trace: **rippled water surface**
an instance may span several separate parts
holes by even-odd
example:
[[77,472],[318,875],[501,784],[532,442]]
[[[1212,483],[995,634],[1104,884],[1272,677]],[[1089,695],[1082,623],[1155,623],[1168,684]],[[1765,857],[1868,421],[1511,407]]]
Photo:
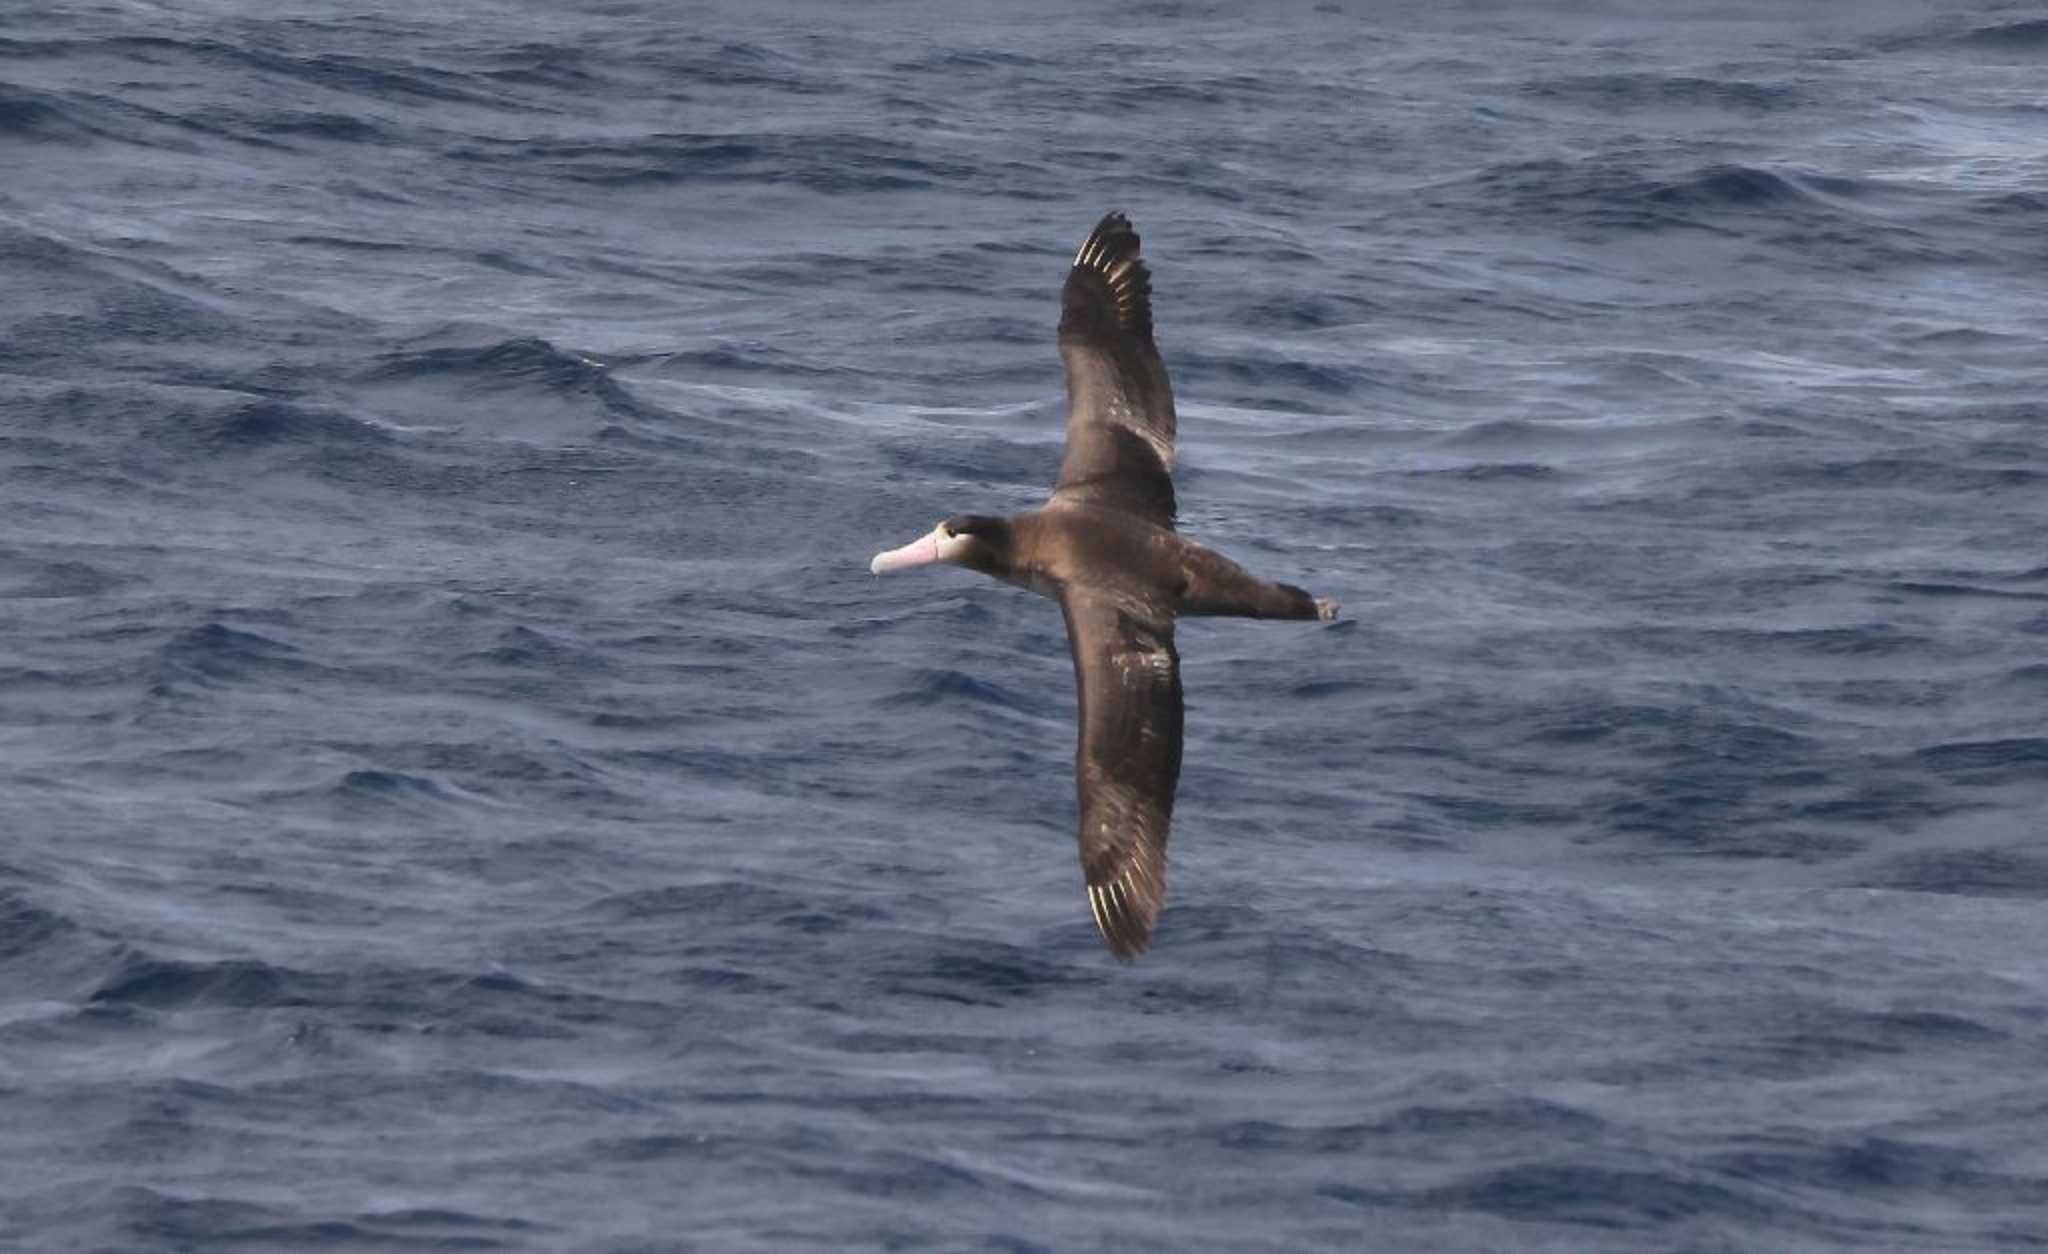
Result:
[[[2048,20],[2024,4],[1519,6],[858,6],[81,0],[0,10],[0,1152],[0,1243],[21,1248],[2013,1250],[2048,1246],[2048,365]],[[1073,246],[1107,208],[1133,215],[1155,272],[1159,337],[1181,399],[1183,529],[1268,574],[1345,601],[1334,626],[1199,620],[1180,630],[1190,721],[1170,899],[1152,955],[1124,969],[1095,940],[1072,851],[1072,673],[1053,606],[957,570],[870,579],[865,560],[954,512],[1029,508],[1050,484],[1062,434],[1055,295]]]

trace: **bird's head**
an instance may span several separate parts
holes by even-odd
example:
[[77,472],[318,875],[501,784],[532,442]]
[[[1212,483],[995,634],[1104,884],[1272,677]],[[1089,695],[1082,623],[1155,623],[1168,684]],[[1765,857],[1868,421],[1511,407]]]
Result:
[[998,517],[975,515],[955,515],[942,521],[928,533],[902,547],[878,554],[871,560],[870,569],[873,574],[935,563],[951,564],[986,573],[997,573],[1008,568],[1012,535],[1009,521]]

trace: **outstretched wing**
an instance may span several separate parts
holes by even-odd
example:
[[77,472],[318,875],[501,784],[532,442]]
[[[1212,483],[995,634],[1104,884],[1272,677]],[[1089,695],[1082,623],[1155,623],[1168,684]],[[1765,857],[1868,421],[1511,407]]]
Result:
[[1173,527],[1176,507],[1170,473],[1175,453],[1176,423],[1170,381],[1153,341],[1149,273],[1139,256],[1139,238],[1122,213],[1107,214],[1081,246],[1064,285],[1058,343],[1065,366],[1069,400],[1066,448],[1053,498],[1115,508],[1168,528]]
[[1183,700],[1170,614],[1102,590],[1070,586],[1060,596],[1076,673],[1079,713],[1076,778],[1079,807],[1079,850],[1091,909],[1106,944],[1119,958],[1129,961],[1146,948],[1166,893],[1166,845],[1182,756]]

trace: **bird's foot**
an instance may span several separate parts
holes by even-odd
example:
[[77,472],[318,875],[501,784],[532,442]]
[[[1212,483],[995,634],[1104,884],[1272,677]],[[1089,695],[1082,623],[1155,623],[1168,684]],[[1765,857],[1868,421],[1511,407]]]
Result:
[[1327,622],[1335,620],[1338,616],[1340,605],[1335,599],[1317,598],[1315,604],[1319,620]]

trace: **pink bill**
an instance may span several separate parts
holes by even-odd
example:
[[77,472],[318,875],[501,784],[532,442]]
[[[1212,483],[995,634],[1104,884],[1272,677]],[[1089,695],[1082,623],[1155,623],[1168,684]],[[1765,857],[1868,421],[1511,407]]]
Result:
[[933,532],[899,548],[877,554],[870,563],[871,573],[878,575],[887,571],[907,568],[936,562],[939,557],[937,536]]

